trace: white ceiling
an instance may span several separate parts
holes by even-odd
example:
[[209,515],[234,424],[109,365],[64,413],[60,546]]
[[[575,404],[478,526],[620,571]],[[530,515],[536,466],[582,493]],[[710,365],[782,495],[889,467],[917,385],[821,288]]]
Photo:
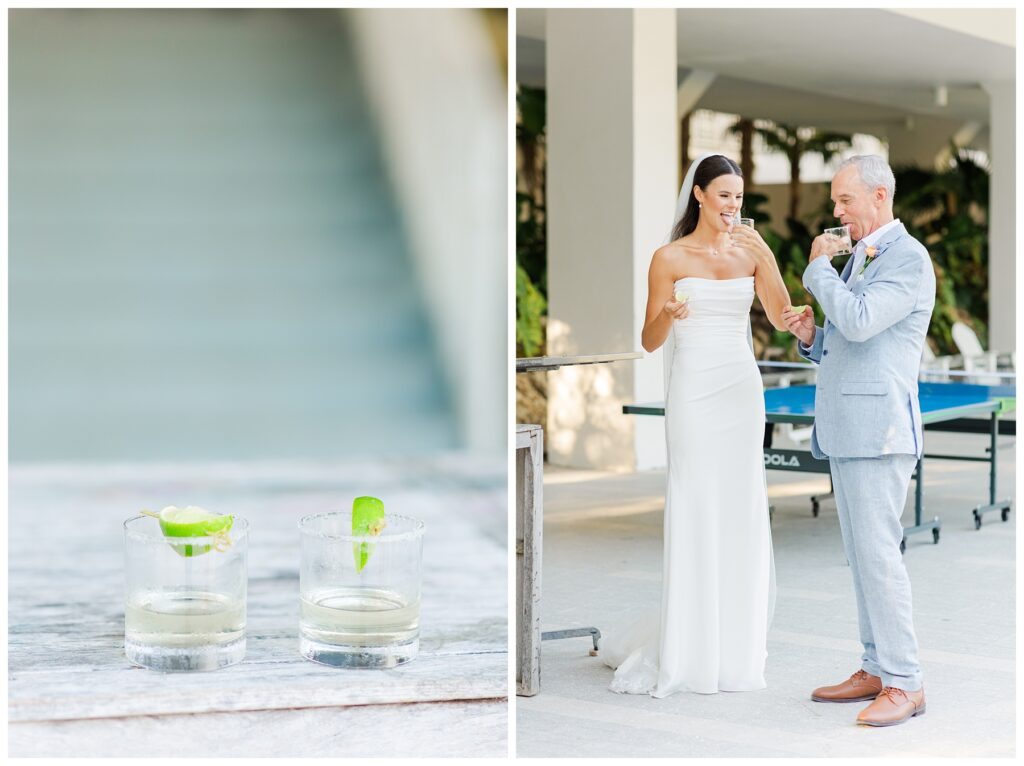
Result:
[[[678,58],[681,74],[690,69],[712,70],[718,75],[697,106],[715,110],[790,123],[885,134],[886,126],[905,124],[908,114],[948,122],[953,130],[968,122],[989,124],[989,100],[981,84],[1015,79],[1015,47],[1002,41],[1013,40],[1014,9],[983,9],[937,12],[933,18],[926,9],[912,12],[871,9],[680,9],[676,11]],[[544,76],[545,8],[517,10],[517,74],[521,82],[541,84]],[[947,86],[948,106],[935,106],[935,86]],[[958,12],[968,32],[955,31]]]

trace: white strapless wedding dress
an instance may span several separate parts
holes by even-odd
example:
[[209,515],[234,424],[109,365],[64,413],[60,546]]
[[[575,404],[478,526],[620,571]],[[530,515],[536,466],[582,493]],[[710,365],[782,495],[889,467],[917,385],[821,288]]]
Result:
[[653,614],[618,634],[610,633],[602,652],[606,663],[616,669],[611,690],[663,697],[682,690],[703,693],[765,689],[766,637],[774,606],[774,571],[762,447],[765,419],[762,382],[748,339],[749,314],[754,295],[754,277],[717,280],[687,277],[676,282],[675,290],[689,295],[690,316],[676,322],[666,342],[674,344],[666,401],[668,463],[664,526],[663,582],[660,615]]

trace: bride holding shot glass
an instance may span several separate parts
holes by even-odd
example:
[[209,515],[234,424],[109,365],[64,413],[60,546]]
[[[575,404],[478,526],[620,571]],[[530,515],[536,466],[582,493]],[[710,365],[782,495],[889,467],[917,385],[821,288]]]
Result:
[[773,326],[786,331],[781,315],[790,301],[774,255],[748,219],[740,219],[744,185],[739,165],[720,154],[705,154],[692,163],[679,195],[673,227],[666,243],[652,255],[642,345],[647,352],[665,348],[666,390],[665,419],[668,461],[665,501],[663,579],[660,611],[605,640],[605,663],[616,669],[611,685],[612,691],[665,697],[676,692],[748,691],[765,688],[766,637],[775,602],[774,569],[762,448],[765,422],[763,387],[751,345],[749,315],[755,294]]

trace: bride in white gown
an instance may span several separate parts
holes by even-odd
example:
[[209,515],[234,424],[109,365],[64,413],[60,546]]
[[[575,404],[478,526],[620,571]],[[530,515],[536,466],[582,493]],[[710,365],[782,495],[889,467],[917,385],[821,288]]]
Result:
[[664,526],[663,584],[660,613],[605,641],[604,661],[616,670],[611,690],[664,697],[678,691],[707,693],[765,688],[766,636],[774,605],[774,573],[762,447],[765,419],[762,384],[749,339],[749,314],[755,293],[774,327],[785,330],[780,314],[790,300],[772,252],[753,228],[732,223],[742,205],[743,182],[739,167],[725,156],[710,154],[695,160],[682,187],[670,241],[652,256],[643,344],[648,353],[666,344],[666,426],[668,461]]

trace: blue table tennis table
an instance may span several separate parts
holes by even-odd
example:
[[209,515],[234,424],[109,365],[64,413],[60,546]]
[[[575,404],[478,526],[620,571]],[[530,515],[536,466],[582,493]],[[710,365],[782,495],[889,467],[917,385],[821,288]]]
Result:
[[[987,456],[967,455],[925,454],[919,459],[915,473],[915,525],[904,528],[901,551],[905,550],[907,535],[931,531],[934,543],[939,543],[941,524],[938,516],[927,522],[922,522],[923,504],[922,478],[924,458],[984,462],[989,463],[989,501],[973,508],[975,528],[980,529],[984,513],[999,511],[1004,522],[1013,506],[1010,499],[997,500],[997,435],[1002,434],[1015,434],[1015,420],[1000,420],[1000,416],[1015,410],[1015,385],[990,386],[961,383],[922,383],[918,385],[923,426],[925,430],[988,434]],[[830,474],[828,460],[816,460],[808,450],[775,449],[771,446],[775,424],[784,423],[807,425],[814,423],[815,386],[799,385],[765,390],[766,425],[764,443],[765,468],[777,470]],[[649,415],[664,415],[664,402],[644,403],[623,406],[624,414]],[[817,517],[819,498],[812,498],[812,510]]]

